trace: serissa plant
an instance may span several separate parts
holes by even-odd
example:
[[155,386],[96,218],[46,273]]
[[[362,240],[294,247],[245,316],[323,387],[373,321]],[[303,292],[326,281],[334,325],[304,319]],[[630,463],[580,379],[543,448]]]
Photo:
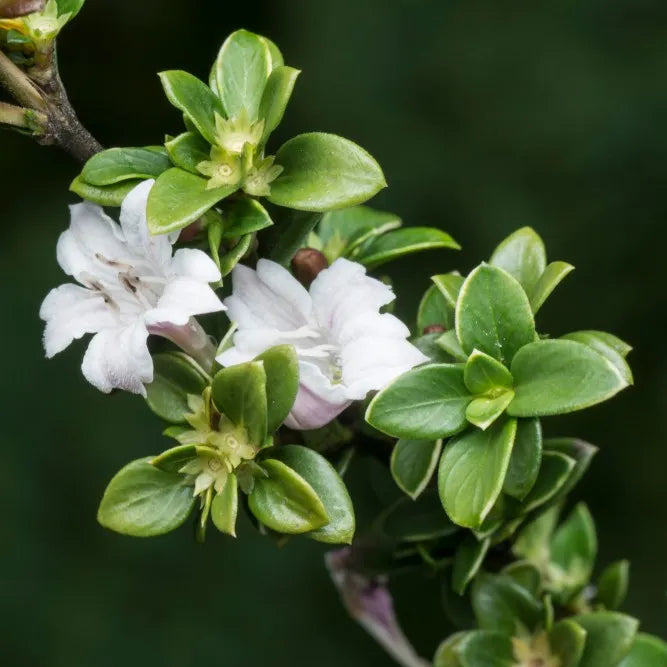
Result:
[[[410,252],[459,248],[450,236],[437,228],[404,225],[398,216],[363,205],[387,184],[381,168],[368,152],[347,139],[317,131],[299,135],[275,148],[270,137],[283,118],[298,75],[270,39],[241,29],[225,39],[206,82],[182,70],[159,74],[168,101],[183,114],[183,127],[159,146],[103,149],[81,124],[67,100],[55,59],[55,38],[83,7],[83,0],[1,0],[0,5],[0,81],[15,103],[0,103],[0,124],[65,149],[84,164],[70,188],[84,200],[71,207],[71,224],[58,239],[57,262],[72,280],[52,290],[41,305],[45,351],[50,358],[83,336],[92,335],[82,362],[82,373],[100,392],[127,391],[143,396],[169,441],[160,452],[141,451],[111,479],[98,508],[98,522],[115,532],[137,537],[161,536],[190,520],[201,543],[210,527],[235,538],[239,511],[247,514],[258,531],[282,543],[294,535],[345,546],[328,554],[326,562],[346,608],[399,664],[411,667],[654,667],[667,666],[667,643],[638,631],[639,621],[619,611],[628,587],[629,563],[619,560],[596,574],[597,537],[593,518],[584,504],[570,506],[568,498],[598,449],[580,439],[544,437],[543,420],[604,402],[633,383],[627,344],[612,334],[594,330],[546,333],[537,328],[537,312],[573,267],[563,261],[548,262],[543,242],[534,229],[522,228],[501,242],[488,259],[464,276],[445,267],[423,294],[412,329],[392,314],[393,288],[371,272]],[[436,576],[444,609],[458,631],[443,640],[431,661],[419,657],[401,630],[385,580],[398,572]],[[349,467],[363,456],[375,456],[395,483],[395,497],[371,524],[357,531],[353,502],[343,480]]]

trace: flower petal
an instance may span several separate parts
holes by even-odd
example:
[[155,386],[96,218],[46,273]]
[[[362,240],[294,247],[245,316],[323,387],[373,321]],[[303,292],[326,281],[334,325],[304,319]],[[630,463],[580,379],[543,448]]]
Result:
[[155,308],[146,311],[144,318],[148,326],[162,322],[169,322],[179,325],[185,325],[192,316],[225,310],[225,307],[209,285],[187,277],[179,277],[168,283]]
[[172,271],[177,275],[191,278],[206,283],[211,283],[219,281],[221,277],[220,271],[213,260],[203,251],[195,249],[184,248],[175,251],[171,265]]
[[47,358],[51,358],[69,346],[74,339],[78,339],[87,333],[95,333],[107,327],[117,325],[117,318],[105,301],[102,294],[73,284],[64,284],[50,291],[42,303],[40,310],[40,318],[46,321],[43,340]]
[[407,326],[392,314],[366,311],[341,324],[339,328],[337,342],[343,347],[348,343],[363,337],[371,335],[381,337],[405,339],[411,334]]
[[153,363],[146,344],[148,332],[144,324],[139,321],[128,326],[102,330],[93,337],[84,356],[82,370],[87,380],[101,391],[107,393],[116,388],[146,396],[144,384],[153,381]]
[[331,421],[350,405],[351,401],[345,401],[342,403],[332,403],[314,393],[301,384],[294,404],[285,422],[285,425],[296,430],[308,430],[318,428],[325,425]]

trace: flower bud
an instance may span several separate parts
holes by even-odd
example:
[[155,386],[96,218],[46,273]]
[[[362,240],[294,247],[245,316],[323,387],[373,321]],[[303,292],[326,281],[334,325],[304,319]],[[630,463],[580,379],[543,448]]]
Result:
[[0,0],[0,18],[17,18],[35,12],[39,12],[43,10],[45,5],[45,0]]
[[313,248],[306,247],[298,250],[291,262],[292,271],[297,280],[307,289],[320,272],[329,266],[327,259],[321,252]]
[[439,324],[432,324],[427,326],[422,330],[424,335],[430,334],[443,333],[447,330],[441,325]]

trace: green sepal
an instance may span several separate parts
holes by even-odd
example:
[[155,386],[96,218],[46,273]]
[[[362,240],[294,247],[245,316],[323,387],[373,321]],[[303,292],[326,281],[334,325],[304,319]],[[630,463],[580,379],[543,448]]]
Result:
[[120,470],[112,479],[106,489],[97,513],[97,520],[104,527],[119,533],[137,537],[148,537],[166,533],[180,526],[187,518],[195,504],[191,486],[183,475],[164,472],[151,464],[152,457],[133,461]]
[[586,641],[583,655],[577,667],[611,667],[619,664],[630,651],[638,626],[638,621],[632,617],[614,612],[594,612],[573,616],[571,620],[581,626],[587,633]]
[[261,465],[268,475],[266,478],[256,477],[254,487],[248,498],[248,506],[255,518],[270,529],[286,534],[302,534],[321,528],[329,522],[329,517],[322,502],[313,488],[296,472],[280,461],[272,459],[264,459]]
[[81,179],[91,185],[100,187],[112,185],[124,181],[141,179],[156,178],[163,172],[172,166],[167,156],[156,151],[144,148],[112,148],[100,152],[94,155],[86,162],[81,173]]
[[127,195],[142,181],[136,180],[124,181],[113,185],[101,187],[91,185],[87,183],[78,175],[70,185],[70,191],[78,195],[83,199],[105,207],[119,207]]
[[225,483],[222,493],[215,495],[212,500],[210,513],[212,522],[218,530],[233,537],[236,537],[236,523],[238,511],[238,484],[236,475],[229,474]]
[[442,440],[421,440],[399,439],[393,449],[390,462],[390,469],[394,480],[399,487],[403,491],[414,500],[421,494],[428,484],[434,473],[438,462],[442,447]]
[[267,432],[267,411],[266,382],[267,378],[262,361],[252,361],[220,369],[213,378],[211,395],[213,402],[219,411],[230,419],[234,425],[245,429],[250,443],[259,448],[264,444]]
[[392,436],[413,439],[437,439],[460,432],[467,425],[465,411],[471,397],[463,381],[463,370],[459,365],[441,364],[434,364],[414,369],[400,376],[374,397],[367,408],[366,419],[370,425]]
[[467,586],[475,576],[479,570],[490,545],[489,537],[478,541],[472,534],[468,534],[460,544],[457,549],[455,555],[452,576],[452,587],[459,595],[463,595]]
[[165,142],[165,147],[170,158],[174,165],[199,176],[201,175],[197,168],[200,163],[210,159],[210,146],[202,136],[197,132],[185,132]]
[[604,569],[597,582],[597,591],[595,599],[596,603],[601,604],[608,610],[617,610],[623,603],[627,594],[629,578],[629,560],[620,560],[610,564]]

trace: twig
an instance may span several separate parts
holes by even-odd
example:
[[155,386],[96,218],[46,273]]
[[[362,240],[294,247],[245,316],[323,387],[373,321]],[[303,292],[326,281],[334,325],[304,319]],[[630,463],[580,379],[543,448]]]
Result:
[[16,65],[0,50],[0,84],[7,89],[10,94],[21,104],[33,109],[42,110],[46,110],[46,105],[40,93],[30,80],[26,74]]
[[48,120],[46,115],[41,112],[1,102],[0,103],[0,123],[27,130],[37,134],[45,128]]

